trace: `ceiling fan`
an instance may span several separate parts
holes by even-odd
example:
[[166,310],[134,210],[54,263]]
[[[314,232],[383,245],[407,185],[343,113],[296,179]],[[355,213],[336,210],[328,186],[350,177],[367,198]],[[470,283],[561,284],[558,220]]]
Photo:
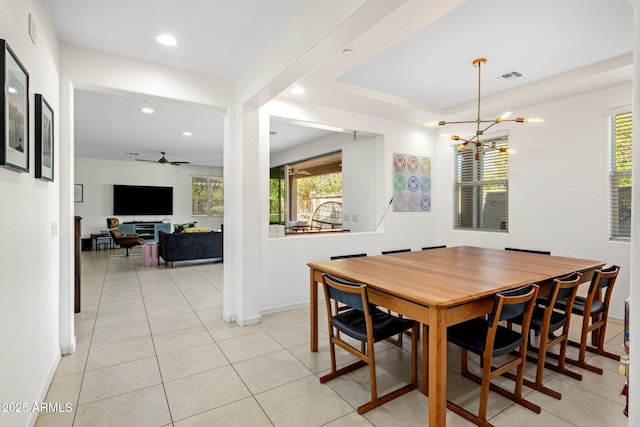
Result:
[[135,159],[138,161],[149,162],[154,163],[165,164],[178,165],[178,166],[182,164],[190,164],[190,162],[178,162],[168,161],[165,156],[166,152],[161,151],[162,157],[158,160],[157,160]]
[[305,170],[299,170],[294,168],[290,168],[288,172],[289,176],[298,175],[310,175],[310,172],[309,172]]

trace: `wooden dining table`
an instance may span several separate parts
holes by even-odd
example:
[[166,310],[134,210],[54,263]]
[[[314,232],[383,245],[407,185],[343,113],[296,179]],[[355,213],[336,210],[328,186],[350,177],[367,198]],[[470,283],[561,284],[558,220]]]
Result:
[[553,279],[578,271],[584,274],[583,280],[588,281],[594,270],[604,265],[600,261],[467,246],[462,246],[419,251],[314,262],[308,263],[310,273],[310,350],[315,352],[318,348],[318,285],[322,283],[323,275],[327,273],[367,285],[369,289],[369,298],[372,303],[421,322],[429,327],[428,342],[428,417],[429,425],[441,427],[446,424],[447,327],[490,312],[497,292],[532,283],[548,288]]

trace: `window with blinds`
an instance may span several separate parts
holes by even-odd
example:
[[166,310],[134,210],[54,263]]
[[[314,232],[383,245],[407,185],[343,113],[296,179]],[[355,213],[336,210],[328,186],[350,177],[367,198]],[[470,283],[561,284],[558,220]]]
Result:
[[631,200],[632,178],[632,112],[612,115],[610,119],[610,145],[611,149],[610,164],[610,187],[611,197],[610,230],[611,239],[630,239],[631,231]]
[[[509,155],[508,150],[508,135],[483,140],[484,146],[480,147],[470,144],[461,149],[456,149],[455,158],[455,172],[453,221],[454,229],[467,229],[508,232],[508,171]],[[476,159],[476,148],[479,154]]]

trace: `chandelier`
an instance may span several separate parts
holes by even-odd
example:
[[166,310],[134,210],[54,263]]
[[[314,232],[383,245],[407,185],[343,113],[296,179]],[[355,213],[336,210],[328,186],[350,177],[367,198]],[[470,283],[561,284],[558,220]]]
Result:
[[467,139],[461,137],[457,135],[443,135],[454,141],[460,141],[458,148],[460,150],[464,148],[470,143],[476,146],[475,160],[480,160],[480,151],[482,147],[498,150],[502,152],[509,151],[506,147],[497,148],[494,144],[490,145],[481,141],[480,138],[486,131],[497,124],[505,122],[528,123],[542,123],[544,119],[538,118],[522,118],[508,119],[510,112],[507,112],[492,120],[483,120],[480,114],[481,92],[481,65],[487,62],[485,58],[479,58],[472,61],[472,63],[478,70],[478,85],[477,108],[477,116],[475,120],[459,121],[437,121],[424,123],[424,127],[441,126],[452,124],[461,124],[476,123],[476,130],[475,135]]

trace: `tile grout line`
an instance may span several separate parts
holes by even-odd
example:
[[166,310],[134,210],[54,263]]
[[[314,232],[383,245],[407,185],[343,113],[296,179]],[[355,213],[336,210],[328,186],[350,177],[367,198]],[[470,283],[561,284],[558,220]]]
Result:
[[[174,425],[174,420],[171,408],[166,389],[165,383],[159,361],[158,356],[156,345],[153,333],[152,333],[150,320],[148,315],[147,306],[144,293],[140,284],[140,277],[138,271],[139,266],[136,264],[134,264],[134,269],[140,290],[146,317],[147,323],[154,352],[156,363],[158,370],[167,408],[169,415],[170,421],[170,425]],[[177,286],[174,279],[169,275],[168,275],[172,283]]]
[[[95,332],[98,314],[99,314],[103,291],[107,276],[110,262],[109,258],[107,258],[106,264],[104,269],[104,273],[102,281],[102,285],[100,287],[100,295],[98,299],[98,306],[96,310],[96,315],[93,322],[93,327],[91,331],[91,338],[88,344],[87,357],[84,364],[84,368],[82,372],[82,377],[76,403],[76,411],[75,409],[72,422],[72,426],[75,426],[77,416],[80,404],[79,404],[84,384],[87,367],[90,353],[91,353],[93,338]],[[74,331],[75,329],[75,317],[74,319]]]

